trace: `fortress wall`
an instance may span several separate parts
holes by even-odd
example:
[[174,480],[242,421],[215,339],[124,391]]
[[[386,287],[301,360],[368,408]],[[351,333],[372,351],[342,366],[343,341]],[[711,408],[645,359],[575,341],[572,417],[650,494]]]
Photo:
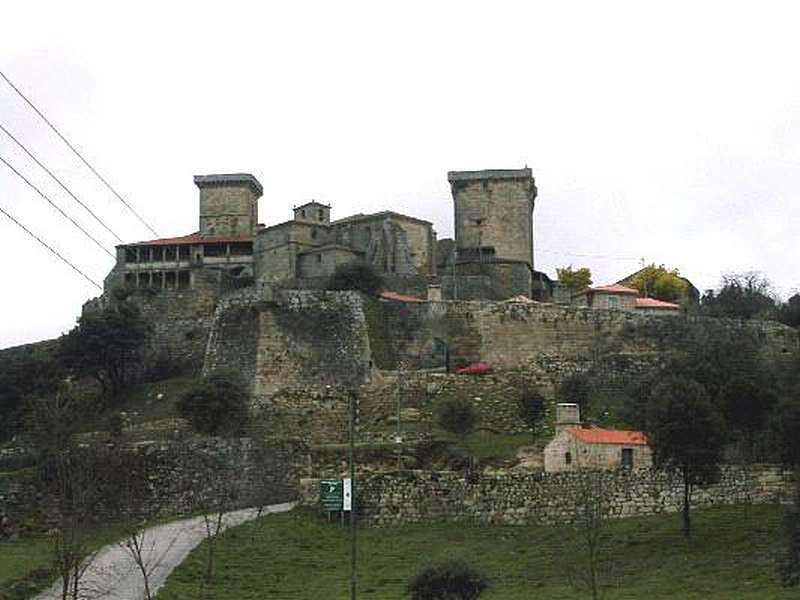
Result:
[[571,372],[584,370],[587,364],[599,356],[613,353],[644,357],[682,348],[688,343],[715,335],[736,336],[746,333],[755,336],[767,358],[776,359],[800,347],[800,337],[795,330],[773,322],[739,321],[677,315],[660,316],[552,304],[474,301],[412,303],[385,303],[386,319],[393,336],[394,353],[422,366],[443,366],[442,358],[433,355],[434,339],[438,337],[448,342],[454,366],[479,361],[489,362],[502,369],[527,369],[539,367],[558,380]]
[[166,360],[175,368],[198,369],[202,366],[208,337],[212,324],[215,305],[219,296],[217,278],[210,282],[209,277],[216,274],[201,273],[198,271],[195,277],[195,290],[156,290],[144,289],[135,291],[132,297],[139,307],[145,319],[151,328],[150,346],[153,350],[150,360]]

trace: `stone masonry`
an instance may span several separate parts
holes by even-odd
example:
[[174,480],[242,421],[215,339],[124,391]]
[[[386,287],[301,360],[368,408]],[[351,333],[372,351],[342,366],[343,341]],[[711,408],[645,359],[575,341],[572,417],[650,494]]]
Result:
[[[516,525],[569,523],[577,520],[587,493],[596,493],[599,488],[606,497],[607,514],[611,519],[679,511],[682,501],[682,485],[678,478],[650,469],[620,470],[614,471],[570,473],[546,473],[483,475],[469,481],[462,473],[413,471],[394,475],[373,475],[360,478],[356,492],[361,522],[369,526],[388,527],[414,523],[447,522]],[[748,469],[724,468],[719,483],[695,489],[692,506],[699,507],[747,502],[756,504],[790,502],[792,495],[791,474],[774,465]],[[304,504],[317,506],[317,480],[303,481],[302,496]]]

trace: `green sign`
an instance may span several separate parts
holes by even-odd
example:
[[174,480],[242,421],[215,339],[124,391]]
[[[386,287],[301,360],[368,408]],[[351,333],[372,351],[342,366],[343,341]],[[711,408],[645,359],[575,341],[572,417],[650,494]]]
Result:
[[344,494],[344,484],[342,480],[322,480],[319,484],[319,490],[320,504],[323,510],[328,511],[339,511],[343,510]]

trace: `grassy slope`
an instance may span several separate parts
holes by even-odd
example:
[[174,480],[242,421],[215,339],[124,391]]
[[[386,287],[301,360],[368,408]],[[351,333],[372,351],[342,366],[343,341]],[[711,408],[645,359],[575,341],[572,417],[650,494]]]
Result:
[[[682,538],[677,514],[609,522],[605,539],[607,600],[662,599],[747,600],[797,598],[798,590],[783,590],[776,581],[774,559],[779,550],[778,536],[780,509],[774,506],[749,507],[746,522],[743,507],[724,507],[695,512],[695,534],[688,542]],[[359,598],[388,599],[407,598],[404,589],[410,576],[432,560],[452,555],[461,556],[477,566],[489,577],[491,588],[482,598],[511,600],[585,598],[590,596],[577,575],[586,555],[577,532],[569,527],[472,527],[453,523],[360,531]],[[272,516],[229,532],[221,543],[218,577],[213,596],[217,600],[347,598],[349,549],[347,529],[336,523],[329,524],[312,513],[297,512],[289,515]],[[172,576],[158,600],[196,599],[204,554],[202,545]]]

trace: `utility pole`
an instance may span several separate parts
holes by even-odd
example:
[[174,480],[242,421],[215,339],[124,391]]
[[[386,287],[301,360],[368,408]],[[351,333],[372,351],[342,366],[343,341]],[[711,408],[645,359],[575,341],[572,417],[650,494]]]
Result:
[[403,441],[402,434],[402,402],[405,390],[406,380],[406,359],[404,354],[400,361],[400,368],[398,372],[397,391],[397,412],[396,416],[397,422],[397,426],[395,439],[397,456],[397,471],[400,472],[402,464],[402,445]]
[[357,426],[358,404],[358,396],[355,388],[350,388],[349,393],[350,425],[349,472],[351,487],[350,532],[350,600],[356,600],[356,594],[357,572],[356,568],[357,560],[356,515],[356,489],[355,476],[356,470],[355,441]]

